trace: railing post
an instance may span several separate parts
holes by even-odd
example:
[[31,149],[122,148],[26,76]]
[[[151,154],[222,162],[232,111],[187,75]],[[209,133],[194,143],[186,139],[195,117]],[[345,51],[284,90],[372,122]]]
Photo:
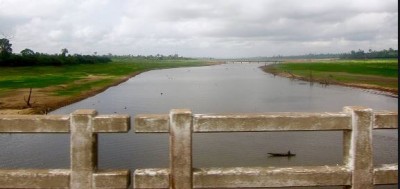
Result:
[[94,188],[93,179],[93,173],[97,167],[97,134],[92,133],[93,125],[93,118],[98,113],[94,110],[77,110],[71,114],[70,121],[70,128],[71,132],[70,145],[71,172],[70,179],[70,189],[89,189]]
[[372,109],[367,108],[363,107],[344,107],[344,112],[350,113],[352,118],[352,131],[344,131],[343,139],[344,145],[344,162],[347,167],[352,171],[352,186],[345,188],[354,189],[373,189],[373,164],[372,141],[373,115]]
[[192,114],[190,110],[184,109],[172,109],[169,115],[170,137],[170,189],[191,189],[193,185],[192,182]]

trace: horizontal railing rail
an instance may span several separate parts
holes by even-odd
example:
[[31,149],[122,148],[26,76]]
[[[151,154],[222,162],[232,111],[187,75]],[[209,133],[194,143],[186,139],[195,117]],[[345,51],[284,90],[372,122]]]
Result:
[[[398,113],[386,111],[372,111],[372,109],[361,107],[345,107],[343,112],[323,113],[290,113],[240,114],[192,114],[190,110],[171,110],[169,115],[149,114],[135,115],[135,133],[170,133],[170,169],[138,169],[134,171],[134,188],[172,188],[176,189],[199,188],[239,188],[276,187],[323,186],[342,186],[346,188],[361,189],[372,189],[374,185],[391,184],[397,184],[398,164],[387,164],[373,167],[372,154],[372,129],[393,129],[398,128]],[[274,131],[343,131],[343,164],[335,166],[298,166],[281,168],[269,167],[243,167],[221,168],[192,168],[192,133],[223,132],[272,132]]]
[[0,169],[0,188],[65,188],[78,189],[101,188],[127,188],[130,184],[130,170],[97,170],[97,133],[111,133],[128,132],[130,128],[130,115],[97,115],[96,110],[78,110],[69,115],[0,115],[0,133],[70,133],[70,157],[71,161],[70,165],[70,169]]
[[[278,113],[252,114],[192,114],[190,110],[173,110],[167,115],[136,115],[135,120],[135,132],[142,133],[170,133],[170,169],[136,169],[133,175],[133,188],[172,188],[177,189],[200,188],[239,188],[275,187],[318,186],[343,186],[347,188],[371,188],[375,185],[398,183],[398,164],[387,164],[373,167],[372,154],[372,129],[393,129],[398,128],[398,113],[386,111],[373,111],[367,108],[359,107],[345,107],[343,112],[307,113],[290,113],[286,112]],[[124,133],[130,131],[130,115],[97,115],[96,110],[78,110],[69,115],[0,115],[0,133],[70,133],[70,169],[0,169],[0,188],[67,188],[78,189],[101,188],[129,188],[131,179],[130,170],[98,170],[97,165],[97,133]],[[344,156],[342,165],[330,166],[259,167],[205,168],[192,168],[192,133],[223,132],[273,132],[275,131],[343,131],[343,144]]]

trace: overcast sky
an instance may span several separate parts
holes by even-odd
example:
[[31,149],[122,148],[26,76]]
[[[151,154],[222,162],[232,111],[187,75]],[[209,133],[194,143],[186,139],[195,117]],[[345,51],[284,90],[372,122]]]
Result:
[[192,57],[241,57],[306,54],[311,53],[335,53],[361,49],[366,50],[370,49],[377,50],[392,48],[397,49],[398,43],[398,0],[393,0],[0,0],[0,37],[7,36],[13,45],[13,52],[17,53],[28,47],[36,52],[53,53],[60,53],[61,48],[67,48],[71,54],[92,54],[96,52],[100,54],[131,54],[136,55],[175,54]]

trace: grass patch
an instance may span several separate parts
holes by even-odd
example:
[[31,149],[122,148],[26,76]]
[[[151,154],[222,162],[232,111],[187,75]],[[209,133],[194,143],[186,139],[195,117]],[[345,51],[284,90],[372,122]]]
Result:
[[101,79],[101,80],[83,83],[81,84],[72,84],[65,88],[60,90],[58,90],[54,93],[57,95],[66,96],[78,95],[84,91],[89,91],[93,89],[112,84],[112,82],[115,80],[111,79]]
[[[167,60],[145,59],[129,59],[117,58],[109,63],[85,64],[81,64],[57,66],[43,66],[21,67],[2,67],[0,70],[0,109],[12,109],[20,111],[25,110],[21,113],[26,113],[33,114],[37,113],[42,114],[54,109],[80,100],[104,90],[108,87],[123,81],[133,74],[150,70],[168,68],[202,66],[209,65],[206,61],[191,59]],[[26,104],[24,100],[30,88],[33,88],[32,98],[33,106],[31,107]]]
[[386,88],[392,90],[398,91],[398,59],[378,59],[376,60],[329,60],[313,62],[288,62],[270,65],[264,68],[265,71],[274,74],[280,74],[284,73],[311,81],[321,81],[329,83],[368,85]]
[[385,60],[352,60],[348,60],[316,62],[292,63],[286,63],[277,65],[278,70],[286,70],[294,73],[295,74],[304,74],[311,71],[314,72],[339,73],[345,73],[366,75],[370,75],[388,77],[398,77],[398,60],[392,59]]
[[194,60],[157,60],[135,59],[125,59],[119,58],[114,60],[110,63],[92,64],[85,64],[58,66],[46,66],[24,67],[2,67],[0,70],[0,96],[4,95],[8,92],[14,90],[32,88],[37,88],[56,87],[52,93],[54,95],[71,96],[80,94],[92,90],[109,86],[116,82],[122,78],[135,73],[156,69],[173,68],[177,67],[198,66],[202,66],[207,65],[205,61],[193,59]]
[[80,86],[92,85],[101,86],[102,84],[107,85],[113,81],[108,78],[102,79],[96,83],[91,82],[89,83],[82,83],[76,86],[74,83],[85,78],[98,75],[105,76],[115,76],[114,81],[119,76],[126,76],[135,72],[140,72],[155,69],[205,65],[205,63],[199,60],[150,60],[120,59],[114,59],[111,63],[93,64],[87,64],[63,66],[53,66],[31,67],[4,67],[0,69],[0,91],[4,91],[8,89],[39,88],[61,85],[68,85],[69,89],[55,94],[77,94],[71,91],[83,91],[87,88]]
[[17,76],[9,77],[5,80],[4,78],[0,79],[0,85],[2,89],[8,89],[29,88],[40,88],[47,87],[52,85],[56,85],[63,84],[68,82],[72,82],[79,79],[79,77],[73,77],[61,75],[57,75],[47,74],[49,75],[33,76]]

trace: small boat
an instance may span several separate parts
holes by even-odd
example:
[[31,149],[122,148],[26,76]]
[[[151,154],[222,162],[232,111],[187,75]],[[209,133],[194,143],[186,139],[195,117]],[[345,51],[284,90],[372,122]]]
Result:
[[276,157],[289,157],[297,155],[295,154],[294,154],[289,151],[286,153],[267,153],[271,156]]

